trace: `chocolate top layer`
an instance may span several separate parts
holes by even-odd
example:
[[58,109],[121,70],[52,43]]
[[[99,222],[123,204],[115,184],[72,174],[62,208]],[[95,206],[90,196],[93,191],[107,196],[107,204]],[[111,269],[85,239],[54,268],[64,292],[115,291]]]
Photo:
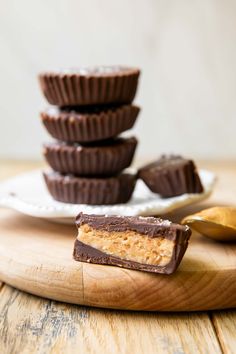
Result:
[[179,243],[185,242],[191,235],[191,231],[189,227],[185,225],[181,225],[173,223],[171,221],[153,217],[131,216],[125,216],[95,215],[91,214],[91,215],[80,213],[76,219],[76,223],[77,227],[86,224],[96,229],[100,229],[108,232],[115,231],[120,232],[130,230],[146,235],[150,237],[163,237],[167,238],[171,240],[175,240]]
[[100,181],[105,183],[110,181],[125,180],[126,180],[128,184],[130,180],[131,181],[136,180],[136,174],[132,173],[133,172],[128,169],[121,173],[117,175],[109,177],[97,176],[89,177],[79,177],[72,174],[65,174],[51,170],[48,172],[46,171],[42,173],[48,177],[46,178],[56,181],[56,180],[65,182],[66,183],[71,183],[76,182],[78,181],[86,183],[84,184],[91,183],[95,183]]
[[137,140],[134,136],[129,138],[121,138],[109,139],[98,142],[88,143],[83,143],[82,145],[77,143],[59,141],[55,142],[45,143],[44,146],[46,148],[50,148],[68,150],[73,149],[82,150],[91,151],[93,154],[96,149],[102,150],[100,149],[108,149],[110,150],[119,146],[123,146],[128,145],[130,144],[135,145],[137,144]]
[[68,68],[50,71],[41,73],[40,76],[49,75],[61,76],[68,75],[75,75],[88,77],[113,76],[122,75],[139,74],[140,72],[139,68],[134,68],[116,65],[114,66],[98,66],[90,67],[72,68]]
[[[54,106],[52,106],[46,109],[45,112],[47,115],[52,117],[59,116],[63,116],[67,117],[76,116],[79,118],[79,116],[90,115],[95,115],[104,113],[106,114],[111,112],[115,112],[127,108],[125,107],[130,107],[130,105],[100,105],[98,106],[71,106],[69,107],[65,106],[62,108]],[[132,105],[132,107],[139,111],[140,109],[137,105]]]
[[186,164],[193,160],[191,160],[181,157],[183,156],[177,155],[162,155],[159,159],[147,165],[140,169],[140,171],[146,170],[155,171],[161,170],[166,167],[171,168],[173,167],[185,165]]

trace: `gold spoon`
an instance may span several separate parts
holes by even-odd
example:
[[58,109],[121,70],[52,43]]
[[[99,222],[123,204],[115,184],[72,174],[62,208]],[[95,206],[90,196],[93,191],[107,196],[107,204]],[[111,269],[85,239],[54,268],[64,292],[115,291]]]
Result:
[[236,241],[236,207],[211,207],[213,208],[206,209],[192,215],[190,215],[184,218],[181,223],[189,225],[193,229],[205,236],[218,241]]

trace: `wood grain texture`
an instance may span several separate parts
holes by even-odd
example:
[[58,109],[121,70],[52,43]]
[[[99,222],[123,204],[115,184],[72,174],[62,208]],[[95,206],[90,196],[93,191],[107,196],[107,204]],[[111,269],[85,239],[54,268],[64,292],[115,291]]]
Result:
[[207,314],[160,314],[146,313],[145,317],[142,313],[102,310],[69,305],[46,300],[15,290],[5,285],[0,299],[0,345],[2,354],[17,353],[31,354],[38,353],[100,353],[109,354],[113,353],[158,354],[188,354],[196,353],[213,354],[222,353],[215,335],[214,330]]
[[[13,289],[5,285],[1,288],[0,297],[0,346],[2,354],[17,353],[96,353],[102,349],[103,354],[110,353],[169,353],[173,354],[194,353],[220,353],[220,345],[225,353],[235,353],[235,311],[213,311],[211,316],[215,327],[215,335],[208,315],[204,313],[194,314],[183,314],[179,313],[173,314],[121,312],[106,310],[87,309],[79,306],[63,304],[29,295]],[[215,204],[235,204],[236,186],[235,181],[236,163],[202,163],[201,166],[213,170],[219,177],[217,188],[210,200],[201,205],[195,206],[168,216],[177,221],[185,215]],[[0,162],[0,179],[2,179],[33,168],[38,168],[39,164],[24,162]],[[59,234],[67,231],[74,234],[74,229],[61,226]],[[38,225],[34,218],[26,218],[31,228],[35,222],[36,230]],[[34,233],[31,229],[26,235],[34,238]],[[9,223],[16,222],[13,218],[9,218]]]
[[221,347],[222,347],[223,351],[225,354],[229,354],[236,353],[236,311],[228,310],[226,311],[216,311],[211,314],[211,318]]
[[135,310],[184,311],[236,307],[236,244],[231,245],[217,243],[197,235],[193,236],[190,245],[178,271],[172,275],[159,275],[129,270],[116,267],[95,265],[86,263],[75,262],[72,258],[73,245],[76,233],[75,227],[55,224],[34,218],[21,215],[13,211],[2,209],[0,216],[0,279],[13,286],[30,293],[61,301],[91,306]]

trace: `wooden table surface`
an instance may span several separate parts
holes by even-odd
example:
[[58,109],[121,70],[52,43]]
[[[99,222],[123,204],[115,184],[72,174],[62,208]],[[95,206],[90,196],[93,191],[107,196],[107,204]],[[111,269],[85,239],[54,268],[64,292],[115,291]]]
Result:
[[[5,284],[1,284],[0,295],[0,354],[19,353],[101,353],[130,353],[134,354],[141,353],[169,353],[173,354],[194,353],[236,353],[236,310],[219,311],[192,313],[147,313],[118,311],[90,308],[66,304],[48,300],[27,294],[12,288]],[[199,165],[216,172],[219,177],[217,189],[214,195],[214,202],[220,201],[224,189],[224,201],[226,197],[230,204],[235,204],[236,188],[235,184],[236,170],[236,164],[228,162],[220,163],[204,163]],[[41,166],[34,162],[0,161],[0,176],[1,180],[27,170]],[[220,189],[222,194],[217,194]]]

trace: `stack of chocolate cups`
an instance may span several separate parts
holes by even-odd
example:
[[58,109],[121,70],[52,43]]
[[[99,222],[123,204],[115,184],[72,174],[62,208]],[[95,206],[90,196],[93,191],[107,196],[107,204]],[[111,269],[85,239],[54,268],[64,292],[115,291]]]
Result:
[[44,145],[44,156],[53,171],[44,173],[45,182],[50,193],[55,200],[68,203],[97,205],[125,203],[131,198],[136,182],[136,175],[122,171],[131,165],[137,144],[137,139],[133,137],[127,138],[118,137],[119,134],[133,127],[139,112],[139,107],[132,104],[138,84],[139,72],[137,68],[117,67],[101,67],[62,71],[46,72],[39,75],[39,80],[42,91],[48,102],[53,106],[41,113],[42,122],[51,136],[58,140]]

